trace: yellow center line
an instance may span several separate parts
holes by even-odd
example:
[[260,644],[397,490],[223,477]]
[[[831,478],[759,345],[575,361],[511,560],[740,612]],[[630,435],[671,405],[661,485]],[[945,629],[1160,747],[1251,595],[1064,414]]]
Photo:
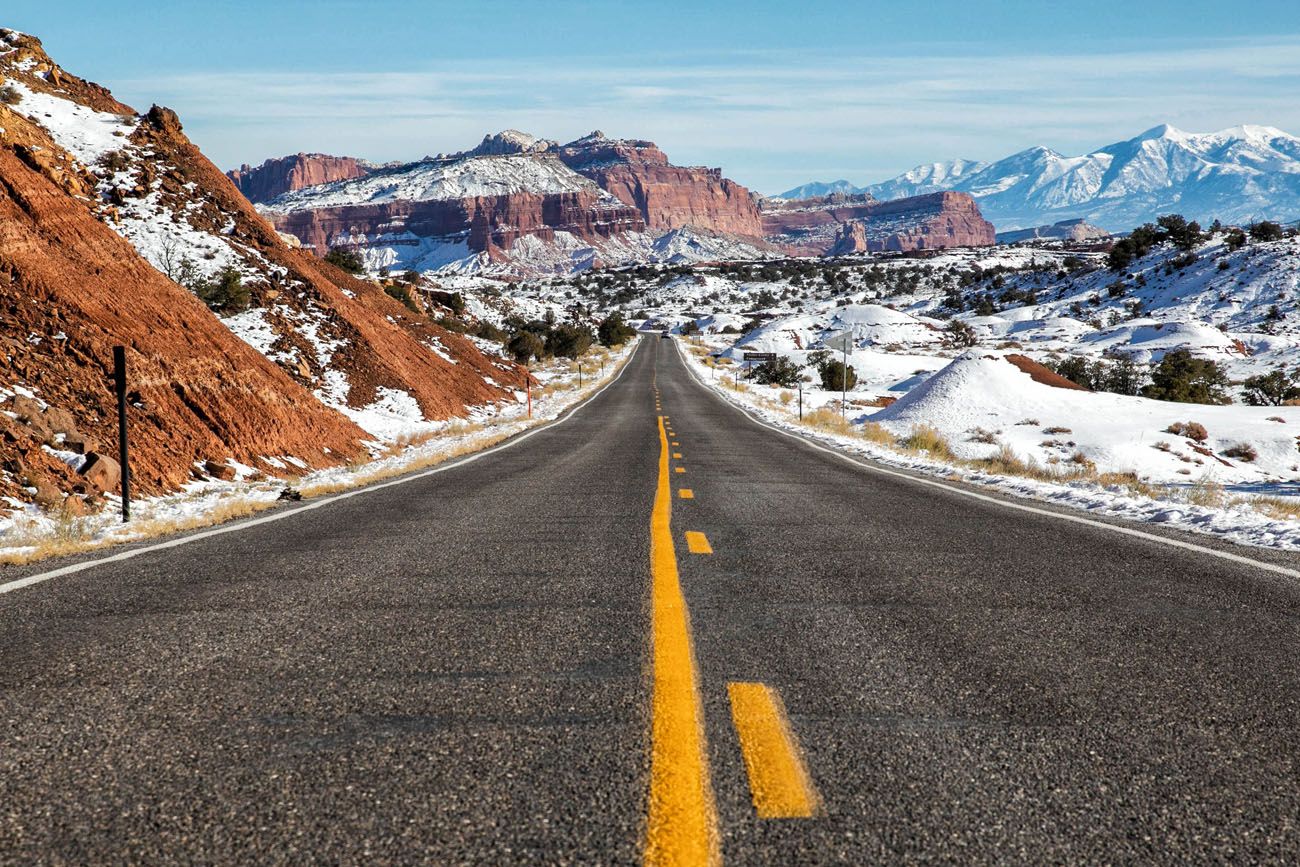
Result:
[[681,474],[681,473],[685,473],[685,468],[679,466],[675,468],[675,472]]
[[765,819],[811,817],[818,809],[818,797],[783,708],[779,695],[766,685],[759,683],[730,683],[728,687],[733,717],[749,779],[753,802],[759,817]]
[[672,458],[680,460],[682,458],[682,454],[680,453],[675,452],[672,454]]
[[721,851],[703,727],[703,711],[697,680],[688,612],[681,587],[671,527],[671,496],[667,439],[662,416],[659,425],[661,451],[651,525],[652,619],[652,715],[650,783],[645,862],[656,867],[663,865],[720,865]]
[[696,554],[712,554],[713,550],[705,534],[697,531],[686,531],[685,536],[689,552]]
[[684,488],[679,489],[679,494],[680,498],[685,499],[694,499],[693,489]]

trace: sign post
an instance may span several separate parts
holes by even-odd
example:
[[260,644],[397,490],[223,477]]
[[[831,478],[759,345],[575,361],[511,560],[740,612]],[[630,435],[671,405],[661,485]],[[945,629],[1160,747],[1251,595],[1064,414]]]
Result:
[[124,346],[113,346],[114,368],[114,388],[117,400],[121,501],[121,511],[123,524],[130,521],[130,478],[127,421],[127,370]]
[[846,420],[847,404],[847,382],[848,374],[847,353],[855,338],[851,328],[824,339],[823,344],[829,348],[841,350],[843,354],[841,377],[842,393],[841,407],[842,415],[842,420]]

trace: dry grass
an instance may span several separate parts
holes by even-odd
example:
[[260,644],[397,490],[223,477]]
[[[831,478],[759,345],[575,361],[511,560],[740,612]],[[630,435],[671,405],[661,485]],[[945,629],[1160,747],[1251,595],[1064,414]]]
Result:
[[272,508],[277,502],[243,497],[232,497],[221,501],[212,509],[182,516],[139,520],[131,524],[132,535],[128,540],[109,536],[98,538],[92,536],[92,518],[56,517],[53,533],[35,526],[24,528],[16,526],[4,536],[5,547],[22,548],[27,550],[0,555],[0,564],[20,565],[54,557],[83,553],[127,542],[212,526]]
[[850,435],[854,432],[853,427],[839,412],[823,407],[805,413],[802,421],[804,425],[827,432],[844,435]]
[[1191,439],[1199,443],[1204,443],[1208,438],[1208,431],[1201,423],[1190,422],[1175,422],[1165,429],[1166,432]]
[[1256,496],[1245,502],[1256,510],[1272,518],[1280,520],[1300,520],[1300,500],[1274,496]]
[[1158,498],[1165,493],[1165,489],[1140,479],[1136,472],[1108,472],[1098,475],[1096,481],[1104,488],[1112,489],[1117,487],[1122,488],[1129,494],[1154,499]]
[[868,421],[863,426],[859,433],[865,439],[872,442],[889,447],[897,447],[897,438],[880,424]]
[[938,430],[928,425],[916,425],[908,435],[900,440],[899,444],[904,450],[914,453],[924,453],[933,458],[951,461],[957,461],[947,441]]
[[1218,507],[1223,505],[1225,501],[1224,487],[1209,477],[1203,477],[1191,485],[1186,491],[1184,497],[1187,502],[1198,506],[1211,507]]

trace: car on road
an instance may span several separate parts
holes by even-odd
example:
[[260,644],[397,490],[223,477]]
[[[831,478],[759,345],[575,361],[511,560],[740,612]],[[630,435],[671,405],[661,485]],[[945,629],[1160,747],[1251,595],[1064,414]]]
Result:
[[665,330],[661,332],[661,339],[671,339],[671,334],[669,330]]

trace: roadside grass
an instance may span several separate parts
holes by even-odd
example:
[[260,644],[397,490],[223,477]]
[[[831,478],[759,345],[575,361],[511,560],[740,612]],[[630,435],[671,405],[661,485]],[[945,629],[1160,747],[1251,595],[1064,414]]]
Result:
[[958,461],[948,442],[938,430],[928,425],[915,425],[908,435],[899,440],[899,444],[903,450],[915,454],[925,454],[934,459],[954,462]]

